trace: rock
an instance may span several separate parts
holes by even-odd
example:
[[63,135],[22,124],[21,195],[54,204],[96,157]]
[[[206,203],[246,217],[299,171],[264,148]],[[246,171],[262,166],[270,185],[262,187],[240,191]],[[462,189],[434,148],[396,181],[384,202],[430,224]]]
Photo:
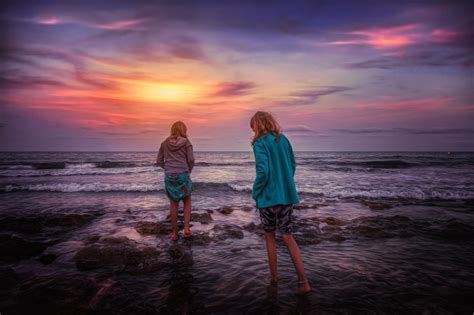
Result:
[[371,238],[407,237],[414,235],[413,229],[414,227],[411,220],[407,217],[399,215],[393,216],[384,216],[362,217],[354,219],[346,226],[346,231],[352,234],[356,238],[360,236]]
[[99,214],[67,214],[63,215],[60,215],[47,218],[46,219],[45,224],[48,225],[70,226],[80,226],[90,222],[95,219],[98,215]]
[[254,207],[244,206],[241,208],[242,211],[249,212],[255,209]]
[[199,222],[202,224],[209,224],[210,221],[213,221],[213,219],[210,213],[207,212],[203,213],[197,213],[193,212],[192,211],[190,220]]
[[426,228],[428,234],[432,235],[436,237],[454,241],[461,240],[467,240],[474,239],[474,227],[468,224],[459,221],[455,219],[451,219],[447,220],[439,220],[435,221],[433,225]]
[[171,259],[171,263],[174,267],[176,265],[183,266],[191,266],[193,263],[193,257],[191,247],[187,245],[183,244],[177,244],[170,246],[168,249],[168,253]]
[[137,231],[138,232],[143,235],[165,235],[171,233],[172,230],[171,225],[172,224],[160,222],[138,222],[134,227]]
[[96,242],[100,239],[100,235],[92,235],[87,237],[82,241],[86,244],[91,244]]
[[346,240],[346,238],[344,236],[337,234],[333,235],[332,235],[325,237],[325,240],[336,242],[341,242]]
[[39,261],[45,265],[46,265],[50,264],[56,260],[57,256],[56,254],[49,253],[51,254],[46,254],[42,255],[38,258],[38,262]]
[[109,238],[97,243],[85,247],[78,251],[74,257],[76,263],[76,267],[81,271],[102,268],[110,269],[115,272],[122,272],[136,274],[146,273],[158,271],[162,267],[163,263],[160,259],[160,251],[152,247],[142,247],[136,242],[120,237],[122,238]]
[[315,223],[298,220],[293,226],[293,234],[298,243],[298,244],[305,245],[316,244],[320,243],[322,238],[321,236],[321,232],[319,228]]
[[41,218],[35,217],[21,217],[7,216],[0,219],[0,229],[4,231],[13,231],[26,234],[35,234],[41,231],[43,227]]
[[38,169],[63,169],[66,167],[66,163],[64,162],[46,162],[44,163],[36,163],[32,164],[33,168]]
[[207,209],[206,212],[210,214],[213,214],[215,212],[211,209]]
[[320,222],[323,222],[329,225],[343,226],[343,225],[347,224],[347,222],[333,217],[328,217],[324,219]]
[[233,212],[234,210],[233,208],[225,206],[226,207],[223,207],[217,210],[219,212],[222,214],[227,215]]
[[0,260],[5,261],[15,261],[27,258],[38,255],[44,251],[47,247],[44,243],[33,241],[29,241],[18,237],[4,234],[0,236]]
[[215,238],[219,240],[223,240],[228,238],[241,239],[245,236],[242,230],[239,226],[231,224],[225,224],[223,225],[216,225],[212,230],[216,232],[216,234]]
[[260,224],[255,224],[254,221],[243,226],[243,229],[249,232],[254,233],[260,236],[264,236],[265,234],[265,232]]
[[374,202],[363,200],[361,203],[371,209],[376,211],[390,209],[393,207],[392,205],[378,202]]
[[0,285],[0,289],[8,289],[16,285],[18,282],[19,277],[13,269],[9,267],[1,267],[0,270],[0,280],[1,278]]
[[193,236],[185,242],[189,242],[194,245],[206,245],[212,242],[212,239],[209,234],[210,233],[198,231],[194,231],[193,234]]

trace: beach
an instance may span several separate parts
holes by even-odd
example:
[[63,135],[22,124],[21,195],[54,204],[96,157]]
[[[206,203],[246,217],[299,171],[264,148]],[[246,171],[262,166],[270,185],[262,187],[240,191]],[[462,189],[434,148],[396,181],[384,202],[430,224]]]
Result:
[[447,152],[296,152],[296,182],[301,201],[294,209],[294,235],[300,247],[307,274],[314,291],[303,297],[294,296],[297,278],[290,258],[283,243],[279,241],[278,256],[279,284],[270,286],[263,232],[251,193],[255,170],[252,152],[196,152],[196,166],[192,173],[193,186],[191,223],[194,236],[188,240],[181,236],[178,242],[170,241],[169,209],[163,182],[163,171],[155,166],[156,152],[0,152],[0,233],[1,261],[0,314],[42,313],[57,314],[101,313],[106,314],[219,313],[307,313],[311,314],[394,313],[456,314],[473,312],[474,306],[474,153]]

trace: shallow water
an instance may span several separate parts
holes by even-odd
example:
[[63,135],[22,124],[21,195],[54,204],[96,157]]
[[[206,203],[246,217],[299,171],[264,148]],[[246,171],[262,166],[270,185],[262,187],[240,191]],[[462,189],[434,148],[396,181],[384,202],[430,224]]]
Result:
[[[180,239],[177,244],[169,241],[167,220],[168,208],[161,182],[162,173],[151,165],[154,155],[150,153],[41,153],[3,153],[0,186],[1,265],[0,312],[10,314],[38,312],[57,313],[236,313],[311,313],[315,314],[350,313],[471,313],[474,308],[474,277],[473,154],[464,154],[449,160],[441,154],[413,153],[297,153],[297,180],[302,201],[295,211],[295,237],[300,245],[305,266],[313,291],[303,298],[293,295],[297,279],[288,253],[280,241],[278,249],[279,283],[277,287],[268,286],[268,271],[264,240],[249,192],[253,174],[252,158],[249,153],[197,153],[198,163],[194,172],[193,214],[200,214],[192,222],[195,235],[191,240]],[[106,168],[96,167],[100,161],[117,161]],[[32,163],[67,162],[63,165],[42,164],[45,170]]]

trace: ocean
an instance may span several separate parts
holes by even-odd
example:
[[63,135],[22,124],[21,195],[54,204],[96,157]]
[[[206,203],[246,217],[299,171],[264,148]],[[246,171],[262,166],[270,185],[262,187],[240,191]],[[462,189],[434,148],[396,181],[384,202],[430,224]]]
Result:
[[196,164],[193,173],[192,240],[169,241],[168,200],[164,192],[163,171],[155,166],[156,152],[0,152],[0,247],[3,254],[0,263],[1,289],[0,313],[9,314],[44,311],[51,313],[78,313],[99,312],[115,314],[129,313],[314,313],[318,314],[379,313],[471,313],[474,309],[474,153],[448,152],[296,152],[297,169],[295,178],[301,201],[294,209],[294,235],[300,246],[305,266],[313,291],[305,297],[295,297],[296,275],[283,243],[279,243],[278,255],[279,285],[270,287],[264,239],[251,191],[255,170],[253,152],[195,152]]

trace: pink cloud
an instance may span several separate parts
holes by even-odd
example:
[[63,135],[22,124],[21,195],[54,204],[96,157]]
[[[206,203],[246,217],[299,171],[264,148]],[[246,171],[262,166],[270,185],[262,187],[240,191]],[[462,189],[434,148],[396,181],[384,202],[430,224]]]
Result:
[[449,107],[454,98],[424,98],[420,99],[408,100],[393,102],[386,103],[380,102],[375,102],[361,103],[354,105],[355,108],[364,109],[370,109],[391,110],[395,111],[412,110],[430,110],[445,109]]

